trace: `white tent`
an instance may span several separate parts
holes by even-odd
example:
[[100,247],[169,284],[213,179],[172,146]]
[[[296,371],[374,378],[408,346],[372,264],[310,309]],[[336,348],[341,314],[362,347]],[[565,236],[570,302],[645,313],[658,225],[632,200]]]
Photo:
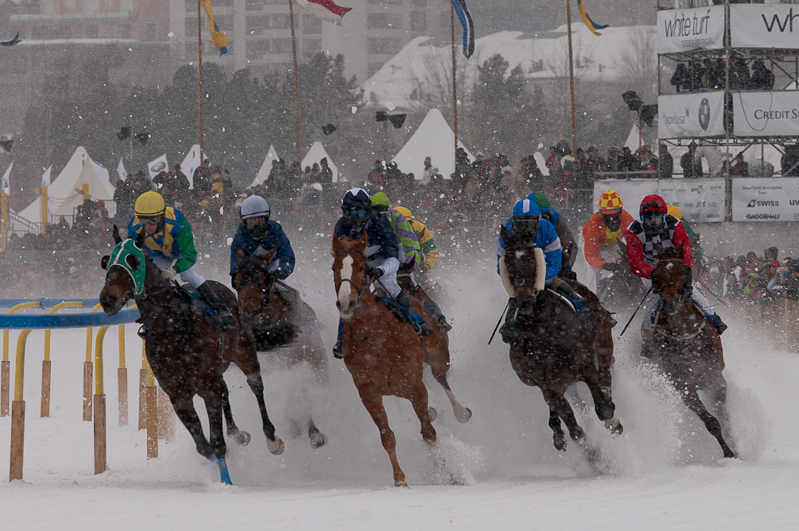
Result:
[[187,177],[189,182],[190,188],[193,188],[193,174],[195,169],[199,166],[202,161],[200,160],[200,146],[196,143],[188,151],[181,164],[181,170]]
[[332,182],[338,182],[339,173],[337,167],[333,162],[322,145],[321,142],[317,141],[311,147],[309,151],[302,161],[301,166],[304,171],[306,166],[311,166],[315,163],[319,163],[322,158],[327,158],[328,165],[332,171],[333,177]]
[[268,178],[272,165],[272,161],[279,160],[279,158],[273,145],[271,143],[265,159],[260,168],[251,186],[255,186],[259,184],[264,184]]
[[[424,171],[424,158],[430,155],[433,168],[438,168],[438,173],[448,179],[455,171],[454,134],[441,113],[438,109],[431,109],[414,134],[392,160],[403,173],[414,173],[415,180],[421,179]],[[459,140],[459,147],[463,147],[471,161],[475,158],[463,145]]]
[[[85,149],[81,146],[76,149],[68,163],[55,179],[48,189],[50,222],[57,222],[59,216],[72,216],[75,208],[82,204],[83,198],[79,192],[84,184],[88,184],[89,194],[93,200],[112,200],[115,187],[109,184],[108,188],[104,186],[97,174],[94,164]],[[23,218],[36,224],[41,221],[41,197],[37,199],[18,214]]]

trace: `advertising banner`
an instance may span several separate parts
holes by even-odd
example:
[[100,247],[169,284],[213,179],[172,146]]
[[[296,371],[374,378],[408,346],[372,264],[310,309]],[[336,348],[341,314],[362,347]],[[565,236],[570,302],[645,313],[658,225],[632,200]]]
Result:
[[732,180],[732,221],[746,221],[750,222],[763,221],[799,221],[799,178],[741,178]]
[[690,9],[663,10],[658,12],[657,32],[658,52],[662,54],[680,52],[701,49],[723,49],[724,5]]
[[705,93],[658,96],[658,136],[662,139],[672,139],[702,137],[721,136],[725,135],[723,115],[724,105],[724,95],[723,91]]
[[732,94],[735,129],[735,135],[744,137],[761,136],[794,136],[799,135],[799,91],[789,91],[785,92],[738,92]]
[[799,21],[794,22],[794,18],[799,18],[799,6],[784,4],[780,5],[751,4],[747,5],[730,5],[730,22],[732,42],[732,47],[757,48],[795,48],[799,37]]
[[639,206],[646,195],[656,194],[662,196],[668,204],[679,207],[684,217],[690,222],[723,222],[725,215],[725,179],[719,178],[706,178],[702,179],[671,179],[657,180],[653,179],[631,180],[601,180],[594,183],[594,211],[597,212],[597,202],[600,195],[608,190],[612,189],[618,192],[623,202],[623,206],[634,218],[638,217]]

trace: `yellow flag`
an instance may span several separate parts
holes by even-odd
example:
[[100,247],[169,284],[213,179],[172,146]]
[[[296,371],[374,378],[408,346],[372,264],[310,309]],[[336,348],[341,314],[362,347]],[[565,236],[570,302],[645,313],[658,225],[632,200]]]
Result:
[[211,35],[212,44],[220,50],[220,55],[227,53],[227,49],[228,35],[219,31],[214,21],[213,11],[213,7],[210,0],[201,0],[202,7],[204,8],[209,17],[209,31]]

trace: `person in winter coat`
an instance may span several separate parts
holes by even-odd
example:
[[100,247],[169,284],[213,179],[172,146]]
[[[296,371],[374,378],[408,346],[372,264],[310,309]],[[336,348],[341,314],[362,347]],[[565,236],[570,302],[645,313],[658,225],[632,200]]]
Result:
[[581,233],[581,245],[587,266],[586,286],[596,294],[598,287],[598,281],[604,271],[611,273],[617,272],[619,265],[618,260],[620,249],[616,242],[625,242],[624,231],[635,221],[632,217],[623,207],[622,199],[616,191],[611,189],[601,195],[598,204],[599,209],[583,227]]

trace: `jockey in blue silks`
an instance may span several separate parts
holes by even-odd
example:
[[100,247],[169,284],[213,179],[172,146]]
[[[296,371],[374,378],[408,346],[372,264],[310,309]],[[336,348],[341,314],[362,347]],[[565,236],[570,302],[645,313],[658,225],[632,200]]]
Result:
[[[399,268],[399,243],[389,220],[372,208],[370,196],[362,188],[352,188],[345,193],[342,202],[343,215],[336,224],[334,230],[337,237],[360,240],[365,229],[367,234],[366,265],[370,269],[369,273],[379,280],[378,286],[407,310],[410,315],[419,322],[417,333],[423,337],[433,333],[416,312],[410,300],[397,284],[396,275]],[[340,320],[338,330],[337,342],[333,349],[334,357],[342,358],[341,344],[344,321]]]
[[279,280],[284,280],[293,272],[295,265],[295,256],[289,240],[279,223],[269,219],[271,212],[268,202],[258,195],[251,195],[243,201],[240,210],[241,223],[231,245],[230,272],[231,278],[238,272],[239,262],[236,251],[241,248],[246,258],[252,255],[261,256],[273,249],[277,250],[269,263],[268,271],[271,276]]
[[[541,209],[534,200],[527,198],[517,202],[514,206],[512,218],[506,222],[505,229],[513,236],[518,236],[530,240],[534,248],[539,248],[543,251],[546,265],[545,280],[546,285],[558,290],[571,299],[576,309],[583,317],[590,313],[590,309],[566,282],[556,276],[561,269],[561,243],[555,228],[551,223],[541,217]],[[500,329],[500,333],[504,342],[509,343],[513,340],[513,324],[518,306],[518,301],[511,296],[505,322]],[[497,252],[497,270],[501,277],[503,273],[500,264],[504,259],[506,246],[500,234],[498,241]]]

